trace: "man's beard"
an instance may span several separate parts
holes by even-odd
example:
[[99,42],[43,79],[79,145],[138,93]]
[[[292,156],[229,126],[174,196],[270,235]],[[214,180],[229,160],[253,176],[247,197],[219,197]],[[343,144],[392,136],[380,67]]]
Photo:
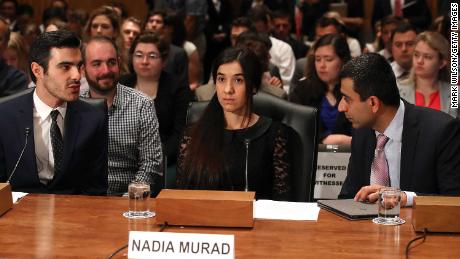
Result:
[[[95,80],[89,77],[86,77],[86,79],[91,90],[93,90],[97,92],[102,95],[112,92],[113,90],[116,86],[118,82],[119,77],[115,74],[114,73],[110,73],[106,75],[100,77]],[[110,86],[102,86],[98,84],[98,81],[104,79],[111,79],[113,80],[113,84]]]

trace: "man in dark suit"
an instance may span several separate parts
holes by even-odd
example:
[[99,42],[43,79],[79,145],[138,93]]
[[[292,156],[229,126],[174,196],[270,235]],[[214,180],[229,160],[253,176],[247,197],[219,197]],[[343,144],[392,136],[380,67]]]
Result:
[[355,129],[352,139],[351,155],[348,168],[348,173],[340,194],[339,198],[353,198],[362,201],[366,200],[373,202],[377,200],[377,191],[383,186],[392,186],[400,188],[403,192],[401,205],[412,206],[413,197],[420,194],[460,195],[460,121],[444,113],[423,107],[417,107],[400,99],[395,77],[390,66],[382,56],[371,53],[356,58],[346,64],[341,73],[341,91],[343,97],[339,104],[339,111],[344,112]]
[[82,59],[80,51],[80,41],[73,33],[65,31],[56,31],[41,34],[32,45],[30,50],[31,76],[37,87],[8,100],[4,101],[0,104],[0,166],[0,182],[9,181],[15,191],[43,193],[106,195],[107,189],[107,114],[103,109],[99,109],[79,99],[79,94]]

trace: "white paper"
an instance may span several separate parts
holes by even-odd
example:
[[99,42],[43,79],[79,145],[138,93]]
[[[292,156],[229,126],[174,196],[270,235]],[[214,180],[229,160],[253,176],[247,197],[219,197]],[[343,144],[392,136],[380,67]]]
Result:
[[20,199],[28,194],[29,193],[19,192],[12,192],[12,195],[13,203],[15,203]]
[[277,201],[267,200],[258,200],[254,202],[254,218],[263,219],[290,220],[306,220],[317,221],[320,209],[316,203],[290,202]]

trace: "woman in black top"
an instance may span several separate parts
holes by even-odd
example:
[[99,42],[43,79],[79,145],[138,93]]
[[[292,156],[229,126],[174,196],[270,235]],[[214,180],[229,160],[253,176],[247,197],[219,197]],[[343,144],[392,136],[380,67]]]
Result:
[[307,60],[306,69],[306,80],[302,81],[302,84],[295,88],[290,100],[297,103],[314,107],[318,109],[320,114],[320,121],[319,125],[320,131],[320,141],[325,144],[351,144],[351,125],[344,115],[338,111],[338,105],[341,98],[340,89],[340,81],[339,74],[342,67],[345,63],[351,59],[350,52],[346,39],[337,34],[327,34],[318,39],[313,46]]
[[263,199],[291,200],[290,177],[290,166],[288,150],[287,126],[280,123],[253,113],[253,96],[260,87],[262,75],[262,66],[253,52],[247,49],[236,48],[224,51],[216,60],[212,70],[213,79],[216,86],[216,92],[200,119],[186,131],[180,143],[177,172],[177,184],[179,188],[188,189],[232,190],[239,191],[247,190],[256,192],[256,198]]
[[163,146],[163,153],[167,156],[168,164],[174,163],[177,156],[177,148],[179,144],[179,139],[184,129],[187,109],[192,96],[188,85],[180,85],[174,76],[162,70],[164,59],[168,56],[169,45],[164,42],[158,35],[152,32],[146,32],[137,36],[132,45],[129,52],[130,69],[131,73],[120,78],[120,83],[136,89],[150,97],[154,102],[159,125],[159,130],[160,136]]

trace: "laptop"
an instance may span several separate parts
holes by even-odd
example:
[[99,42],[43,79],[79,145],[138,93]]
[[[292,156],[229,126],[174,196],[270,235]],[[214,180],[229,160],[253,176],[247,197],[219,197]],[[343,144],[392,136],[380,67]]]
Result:
[[357,202],[352,199],[343,199],[341,200],[318,200],[317,203],[319,207],[329,211],[340,216],[350,220],[357,220],[372,219],[378,216],[378,208],[376,203],[369,203]]

